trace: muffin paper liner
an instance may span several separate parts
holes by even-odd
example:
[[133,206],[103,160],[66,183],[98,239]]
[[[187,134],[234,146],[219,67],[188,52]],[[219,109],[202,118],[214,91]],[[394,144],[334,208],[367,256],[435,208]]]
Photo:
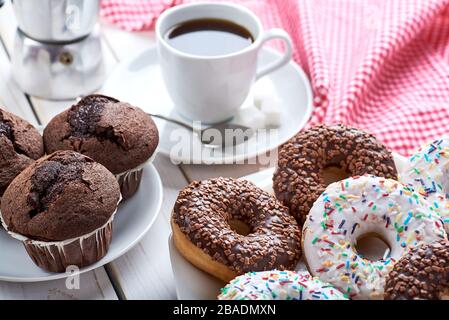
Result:
[[157,153],[157,148],[150,158],[142,164],[134,168],[121,173],[115,175],[120,187],[121,192],[123,199],[123,201],[128,199],[132,197],[137,191],[140,185],[141,180],[143,173],[143,168],[148,164],[152,163]]
[[43,241],[33,240],[20,234],[9,231],[0,212],[0,219],[3,226],[13,238],[21,241],[30,257],[37,266],[49,272],[56,272],[60,273],[66,271],[67,267],[74,266],[81,268],[92,264],[98,261],[104,257],[108,251],[112,236],[112,222],[118,209],[117,208],[106,223],[101,227],[87,234],[74,238],[62,241],[47,242]]

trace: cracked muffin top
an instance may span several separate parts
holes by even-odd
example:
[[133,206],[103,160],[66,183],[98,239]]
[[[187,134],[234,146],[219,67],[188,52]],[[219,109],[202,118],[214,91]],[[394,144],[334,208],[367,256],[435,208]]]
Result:
[[4,110],[0,109],[0,196],[2,195],[12,180],[25,168],[39,158],[44,155],[44,147],[42,138],[37,129],[33,127],[30,123]]
[[100,95],[88,95],[70,108],[54,117],[44,130],[44,141],[46,153],[50,153],[60,150],[73,150],[88,156],[102,164],[114,174],[118,174],[134,168],[142,164],[151,157],[155,150],[159,141],[158,130],[151,117],[142,110],[127,103],[121,102],[111,97]]
[[9,231],[20,234],[34,240],[47,241],[60,241],[78,237],[89,233],[103,226],[110,218],[117,207],[120,196],[119,185],[114,175],[103,166],[88,157],[73,151],[59,151],[38,160],[18,175],[6,190],[2,199],[1,210],[3,220]]

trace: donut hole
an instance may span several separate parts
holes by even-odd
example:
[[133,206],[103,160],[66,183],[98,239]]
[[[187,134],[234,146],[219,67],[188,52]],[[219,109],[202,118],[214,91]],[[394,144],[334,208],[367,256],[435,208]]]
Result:
[[243,221],[237,219],[233,219],[228,222],[231,229],[240,235],[245,236],[246,236],[251,233],[251,229],[249,225]]
[[368,233],[357,238],[355,249],[357,253],[361,256],[366,259],[375,262],[387,257],[391,249],[387,242],[381,236],[376,233]]
[[341,167],[337,165],[331,165],[326,167],[325,167],[322,172],[322,176],[324,181],[324,184],[327,186],[331,184],[332,183],[346,179],[352,176],[351,175],[351,174]]

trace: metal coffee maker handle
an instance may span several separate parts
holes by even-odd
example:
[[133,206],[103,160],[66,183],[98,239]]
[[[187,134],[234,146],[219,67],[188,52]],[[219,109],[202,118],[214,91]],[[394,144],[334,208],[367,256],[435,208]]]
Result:
[[82,38],[91,33],[99,17],[100,4],[100,0],[11,0],[12,2],[19,28],[24,33],[29,37],[35,40],[46,42],[63,42],[74,41]]

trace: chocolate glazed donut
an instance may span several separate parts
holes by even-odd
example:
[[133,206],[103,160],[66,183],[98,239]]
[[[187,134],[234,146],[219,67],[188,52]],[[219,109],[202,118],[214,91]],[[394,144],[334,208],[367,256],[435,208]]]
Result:
[[222,280],[228,282],[237,276],[247,272],[271,270],[275,269],[282,270],[286,269],[294,270],[301,254],[301,232],[294,218],[290,216],[287,209],[271,195],[260,189],[250,182],[228,178],[219,178],[192,183],[180,192],[174,207],[172,221],[173,237],[175,245],[184,257],[197,267]]
[[392,155],[374,136],[354,128],[341,125],[334,125],[330,126],[320,125],[299,133],[280,147],[278,157],[278,166],[273,177],[273,187],[276,197],[286,206],[290,209],[290,213],[295,217],[300,226],[302,226],[314,202],[327,187],[322,172],[329,167],[339,167],[351,176],[357,176],[368,174],[386,178],[397,179],[397,173]]
[[387,276],[386,281],[384,298],[387,300],[401,300],[420,299],[435,300],[440,299],[444,296],[448,297],[449,291],[449,242],[446,240],[441,240],[413,248],[407,253],[395,264],[393,269]]

